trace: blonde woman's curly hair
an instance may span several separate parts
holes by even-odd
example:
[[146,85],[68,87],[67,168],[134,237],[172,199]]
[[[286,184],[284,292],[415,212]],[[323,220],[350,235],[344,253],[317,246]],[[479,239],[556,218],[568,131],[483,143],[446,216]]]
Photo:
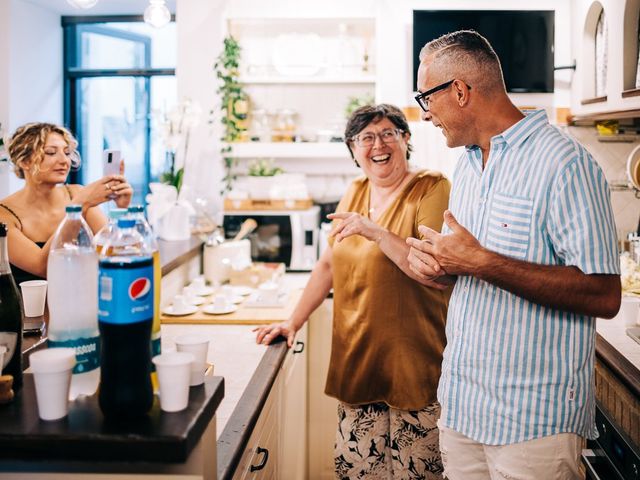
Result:
[[24,171],[28,168],[34,177],[41,171],[40,166],[44,158],[44,149],[48,135],[56,133],[62,136],[69,147],[70,151],[69,155],[72,168],[78,168],[80,160],[77,149],[78,143],[70,131],[63,127],[54,124],[46,123],[29,123],[18,128],[11,137],[8,144],[8,151],[10,159],[14,166],[14,172],[20,178],[25,178]]

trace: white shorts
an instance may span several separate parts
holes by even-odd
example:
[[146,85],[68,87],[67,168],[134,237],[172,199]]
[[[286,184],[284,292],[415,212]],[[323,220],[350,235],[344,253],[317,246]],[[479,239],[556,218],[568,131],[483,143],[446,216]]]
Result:
[[583,438],[573,433],[563,433],[508,445],[484,445],[442,425],[439,420],[440,446],[445,478],[451,480],[569,480],[584,479],[584,471],[580,462],[580,456],[585,442]]

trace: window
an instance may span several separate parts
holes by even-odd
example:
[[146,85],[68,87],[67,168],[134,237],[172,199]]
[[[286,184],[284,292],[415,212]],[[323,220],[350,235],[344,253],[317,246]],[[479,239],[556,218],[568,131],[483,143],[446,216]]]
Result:
[[117,17],[63,17],[64,39],[64,122],[77,135],[82,163],[80,169],[71,173],[70,182],[87,184],[102,177],[102,151],[107,148],[121,150],[125,163],[127,178],[134,188],[134,203],[143,203],[150,181],[156,181],[164,168],[165,156],[160,133],[151,112],[165,110],[176,103],[175,65],[176,61],[176,30],[174,21],[159,30],[145,24],[140,17]]

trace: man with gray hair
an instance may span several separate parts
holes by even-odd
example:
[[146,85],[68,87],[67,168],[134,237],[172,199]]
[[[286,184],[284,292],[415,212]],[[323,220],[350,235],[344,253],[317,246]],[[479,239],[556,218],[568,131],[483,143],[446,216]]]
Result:
[[417,100],[423,111],[422,118],[441,128],[449,147],[466,146],[455,170],[450,202],[442,235],[421,225],[424,240],[410,238],[409,265],[425,284],[433,286],[456,282],[449,306],[446,330],[447,341],[438,392],[441,405],[440,444],[446,478],[470,480],[492,478],[547,479],[581,478],[579,458],[583,439],[596,437],[593,369],[594,365],[595,317],[613,318],[619,308],[621,297],[616,233],[607,184],[599,166],[581,145],[549,124],[544,110],[523,114],[508,98],[498,58],[487,40],[474,31],[457,31],[430,42],[421,50]]

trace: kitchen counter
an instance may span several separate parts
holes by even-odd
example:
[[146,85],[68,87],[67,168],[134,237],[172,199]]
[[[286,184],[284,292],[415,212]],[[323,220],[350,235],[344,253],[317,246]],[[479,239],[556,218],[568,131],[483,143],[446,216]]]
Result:
[[[217,478],[223,479],[232,477],[243,450],[251,434],[287,352],[286,342],[280,341],[268,346],[256,344],[255,340],[254,325],[206,325],[162,324],[162,349],[173,349],[175,344],[174,339],[180,334],[194,334],[209,339],[208,361],[214,365],[214,375],[225,377],[225,395],[217,411]],[[307,273],[285,274],[283,286],[290,289],[299,289],[305,286],[309,276]],[[261,317],[257,309],[245,309],[249,317],[254,310],[257,318]]]
[[640,398],[640,345],[625,333],[627,328],[624,324],[622,319],[617,316],[612,319],[597,319],[596,355],[613,372],[617,375],[622,382],[636,397]]

